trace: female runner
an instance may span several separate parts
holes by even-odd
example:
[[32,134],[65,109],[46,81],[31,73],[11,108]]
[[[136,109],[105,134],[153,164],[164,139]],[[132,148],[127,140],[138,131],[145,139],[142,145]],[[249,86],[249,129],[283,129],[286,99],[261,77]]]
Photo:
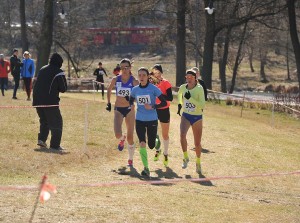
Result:
[[187,140],[186,136],[191,125],[192,129],[194,138],[194,142],[196,154],[196,172],[201,175],[201,163],[200,159],[201,153],[202,121],[202,112],[204,108],[205,102],[204,90],[200,84],[198,84],[195,71],[191,70],[187,70],[186,75],[186,84],[181,85],[178,92],[178,110],[177,114],[180,115],[180,111],[183,106],[183,112],[181,117],[180,130],[180,138],[182,150],[184,155],[182,167],[184,170],[187,166],[189,161],[187,150]]

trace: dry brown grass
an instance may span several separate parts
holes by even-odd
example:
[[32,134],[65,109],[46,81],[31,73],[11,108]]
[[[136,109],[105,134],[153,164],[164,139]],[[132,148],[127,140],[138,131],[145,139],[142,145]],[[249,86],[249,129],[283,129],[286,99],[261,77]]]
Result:
[[[38,118],[34,109],[1,109],[1,122],[0,185],[37,185],[44,173],[48,174],[49,182],[58,186],[58,193],[53,195],[49,201],[44,204],[39,204],[33,222],[208,222],[299,222],[299,192],[300,180],[299,175],[229,180],[221,180],[203,183],[182,182],[168,185],[130,185],[131,182],[139,182],[143,181],[139,174],[142,166],[137,149],[134,158],[134,169],[130,170],[126,167],[127,159],[127,151],[119,152],[116,148],[117,141],[113,135],[113,114],[105,110],[105,101],[100,100],[100,94],[96,95],[95,103],[92,94],[67,93],[62,95],[61,103],[70,105],[61,108],[64,119],[64,128],[62,144],[70,153],[63,155],[37,151]],[[299,144],[300,122],[284,115],[276,114],[272,121],[270,112],[264,110],[244,109],[242,118],[240,118],[240,108],[234,106],[214,105],[208,102],[204,117],[203,147],[205,148],[202,158],[203,173],[205,177],[245,175],[260,173],[290,172],[300,169]],[[195,153],[189,150],[191,161],[186,171],[181,169],[182,154],[179,141],[179,118],[176,114],[176,101],[171,106],[172,115],[170,149],[170,169],[164,168],[161,161],[157,162],[152,161],[155,152],[148,150],[149,161],[152,179],[156,180],[197,178],[194,163]],[[0,190],[1,201],[0,206],[0,222],[28,222],[37,194],[37,190],[25,191],[14,190],[8,191]],[[29,105],[23,91],[19,95],[20,100],[11,100],[12,91],[8,91],[6,96],[0,98],[0,105]],[[125,182],[130,184],[108,187],[83,187],[79,184],[103,183],[104,182]],[[84,147],[84,134],[86,101],[88,104],[88,133],[87,148]],[[191,133],[188,137],[192,143]]]
[[[291,81],[287,81],[287,74],[285,61],[281,61],[281,64],[268,65],[265,70],[267,79],[269,80],[269,83],[261,83],[259,73],[260,65],[258,61],[254,61],[254,66],[255,72],[251,72],[247,59],[246,58],[240,66],[235,85],[236,89],[248,91],[254,89],[261,91],[265,90],[266,86],[273,86],[275,90],[279,85],[283,86],[287,89],[289,88],[298,87],[298,83],[296,75],[292,74],[291,75]],[[133,74],[136,74],[138,68],[142,66],[150,69],[154,64],[158,63],[162,64],[164,72],[164,76],[170,81],[174,87],[176,83],[176,62],[175,57],[169,57],[142,55],[140,56],[134,56],[134,63],[132,69]],[[220,91],[221,87],[219,76],[218,64],[214,62],[212,73],[212,90]],[[114,58],[102,58],[103,67],[106,69],[111,77],[113,76],[112,71],[121,58],[118,59]],[[81,76],[84,77],[95,78],[91,75],[95,68],[97,68],[98,61],[95,60],[92,67],[88,70],[81,73]],[[232,74],[232,70],[227,69],[226,74],[227,84],[228,91],[231,85]],[[195,61],[187,59],[187,69],[195,66]],[[296,68],[291,65],[291,73]],[[90,64],[90,60],[85,63]]]

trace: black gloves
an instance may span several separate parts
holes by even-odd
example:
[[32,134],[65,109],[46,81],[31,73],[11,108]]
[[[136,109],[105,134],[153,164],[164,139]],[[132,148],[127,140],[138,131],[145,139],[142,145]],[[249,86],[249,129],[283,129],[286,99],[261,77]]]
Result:
[[184,96],[186,99],[190,99],[191,95],[189,91],[187,91]]
[[180,112],[182,107],[182,105],[180,104],[178,104],[178,109],[177,113],[180,117],[181,116]]
[[107,103],[106,110],[110,112],[111,112],[111,103]]

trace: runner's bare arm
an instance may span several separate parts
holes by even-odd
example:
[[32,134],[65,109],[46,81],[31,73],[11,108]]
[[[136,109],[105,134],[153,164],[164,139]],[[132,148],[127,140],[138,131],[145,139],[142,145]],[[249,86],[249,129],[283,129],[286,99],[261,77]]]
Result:
[[114,77],[111,82],[107,89],[107,102],[110,103],[112,102],[110,100],[111,96],[111,92],[114,87],[116,83],[116,77]]

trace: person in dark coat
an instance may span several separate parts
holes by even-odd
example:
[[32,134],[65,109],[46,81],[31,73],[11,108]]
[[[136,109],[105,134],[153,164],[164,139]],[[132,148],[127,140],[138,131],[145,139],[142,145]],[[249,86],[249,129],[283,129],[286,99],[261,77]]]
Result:
[[102,66],[102,62],[99,62],[98,64],[98,68],[96,69],[95,70],[93,74],[94,75],[96,76],[96,87],[97,93],[99,89],[99,85],[101,85],[102,95],[102,99],[104,99],[104,80],[103,76],[105,75],[106,77],[108,76],[105,69]]
[[19,87],[20,77],[20,75],[22,64],[21,60],[18,57],[18,49],[14,49],[13,52],[13,54],[10,59],[11,69],[11,73],[14,79],[15,84],[14,86],[13,95],[12,99],[17,99],[16,95]]
[[197,79],[199,84],[203,87],[205,97],[205,101],[209,100],[208,99],[207,94],[207,88],[204,82],[201,77],[200,71],[197,67],[193,67],[192,70],[196,72]]
[[50,149],[52,149],[60,151],[64,149],[60,145],[61,141],[63,126],[63,121],[59,107],[59,92],[63,93],[67,91],[67,83],[64,72],[61,68],[63,61],[62,57],[57,53],[52,54],[50,59],[49,64],[41,68],[38,74],[36,82],[34,86],[33,93],[33,106],[37,106],[36,110],[40,120],[40,131],[38,135],[38,141],[37,145],[44,148],[48,148],[46,143],[48,136],[50,130],[51,132]]

